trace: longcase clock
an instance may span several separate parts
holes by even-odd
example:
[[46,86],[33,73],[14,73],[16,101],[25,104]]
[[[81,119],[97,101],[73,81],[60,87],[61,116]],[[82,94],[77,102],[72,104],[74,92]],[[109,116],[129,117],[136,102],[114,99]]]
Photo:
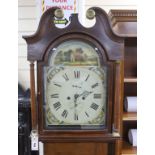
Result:
[[[27,43],[28,49],[28,61],[30,61],[31,95],[32,127],[32,131],[38,133],[39,140],[44,144],[44,155],[109,155],[119,154],[119,150],[121,137],[121,123],[122,107],[123,61],[124,57],[123,53],[124,43],[124,39],[116,35],[112,30],[107,14],[100,8],[93,7],[88,10],[87,15],[90,18],[95,16],[96,20],[96,24],[90,28],[86,28],[79,23],[78,14],[72,14],[70,18],[70,24],[66,27],[62,29],[56,27],[54,23],[55,16],[60,17],[61,10],[57,8],[48,9],[42,16],[39,25],[38,29],[34,35],[24,37]],[[35,92],[34,61],[37,65],[37,89]]]

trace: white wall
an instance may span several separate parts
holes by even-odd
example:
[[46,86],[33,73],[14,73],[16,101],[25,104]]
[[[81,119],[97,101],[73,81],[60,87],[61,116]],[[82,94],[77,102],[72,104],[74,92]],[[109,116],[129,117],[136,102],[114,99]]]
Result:
[[24,35],[33,34],[35,31],[37,27],[37,6],[35,0],[18,0],[18,36],[18,72],[18,76],[19,82],[25,89],[28,88],[29,88],[29,80],[30,82],[29,73],[29,63],[27,60],[27,51],[26,42],[22,39],[22,35]]
[[[19,39],[18,44],[18,50],[19,56],[18,54],[19,59],[18,64],[18,76],[19,82],[25,89],[29,88],[30,84],[29,72],[29,63],[27,60],[27,50],[25,41],[23,40],[21,36],[24,35],[33,34],[37,28],[37,17],[39,13],[38,6],[36,2],[38,0],[18,0],[18,21],[19,25],[18,32]],[[106,12],[109,12],[110,9],[136,9],[136,5],[137,1],[135,0],[86,0],[85,5],[85,7],[86,11],[89,7],[96,6],[103,8]],[[89,22],[87,22],[87,25],[89,25]]]

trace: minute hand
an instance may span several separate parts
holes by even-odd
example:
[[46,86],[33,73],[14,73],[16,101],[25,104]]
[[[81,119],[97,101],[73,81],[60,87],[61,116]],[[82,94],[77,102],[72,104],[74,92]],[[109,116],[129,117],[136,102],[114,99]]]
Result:
[[85,100],[85,98],[90,94],[94,92],[92,92],[84,91],[84,92],[78,95],[79,94],[75,94],[74,97],[74,107],[71,108],[76,108],[78,105],[82,103],[83,102],[77,103],[76,103],[78,98],[81,96],[83,96]]
[[88,95],[92,93],[93,92],[84,91],[83,93],[79,94],[77,98],[81,97],[82,96],[86,98]]

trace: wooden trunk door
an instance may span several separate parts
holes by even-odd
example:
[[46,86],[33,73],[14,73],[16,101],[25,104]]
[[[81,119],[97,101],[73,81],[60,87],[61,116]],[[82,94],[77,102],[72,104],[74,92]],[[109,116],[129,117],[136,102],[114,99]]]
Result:
[[45,143],[44,146],[44,155],[108,155],[108,144],[104,143]]

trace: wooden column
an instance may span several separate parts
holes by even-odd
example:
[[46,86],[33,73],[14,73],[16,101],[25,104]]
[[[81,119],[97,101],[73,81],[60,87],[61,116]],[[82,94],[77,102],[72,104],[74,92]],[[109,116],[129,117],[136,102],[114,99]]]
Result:
[[[119,133],[120,133],[121,138],[122,136],[122,122],[123,106],[123,86],[124,70],[123,72],[124,68],[124,63],[121,61],[116,61],[115,66],[115,78],[116,76],[115,81],[115,96],[114,100],[115,104],[114,107],[115,105],[114,118],[114,130],[115,130]],[[115,151],[115,155],[120,155],[121,153],[121,140],[117,140],[116,142]],[[120,92],[121,90],[121,94]]]
[[36,107],[37,109],[36,104],[35,89],[35,78],[34,67],[34,63],[32,60],[30,63],[30,82],[31,96],[31,114],[32,126],[32,130],[36,130],[37,128],[37,118]]

